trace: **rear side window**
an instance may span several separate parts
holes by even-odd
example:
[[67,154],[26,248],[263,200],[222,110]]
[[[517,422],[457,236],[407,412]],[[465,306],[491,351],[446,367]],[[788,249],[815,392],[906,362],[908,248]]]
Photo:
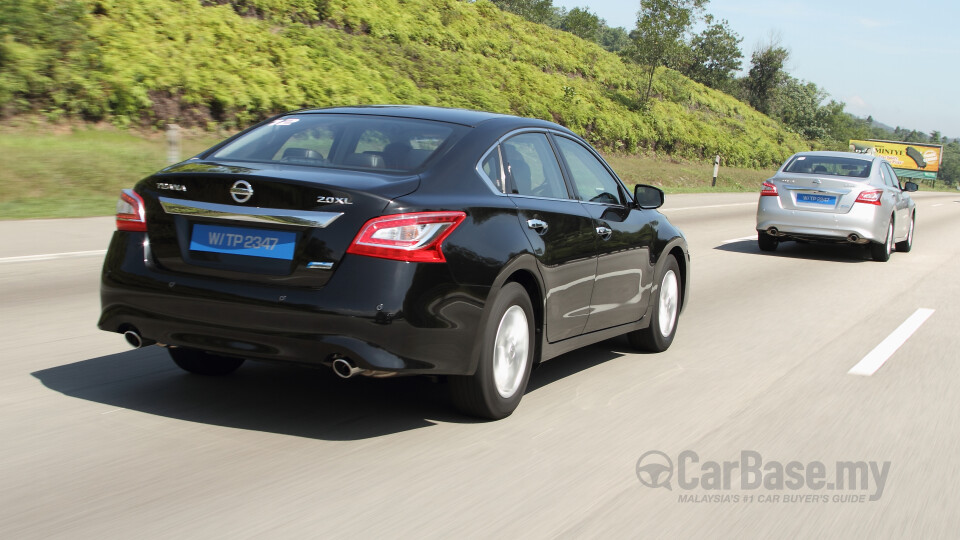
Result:
[[784,172],[805,174],[845,176],[857,178],[867,178],[870,174],[872,162],[868,160],[830,156],[819,156],[801,155],[793,158],[784,168]]
[[498,146],[492,149],[482,161],[480,167],[483,172],[494,184],[497,190],[502,193],[506,192],[505,172],[502,164],[502,160],[500,154],[500,147]]
[[398,172],[411,172],[417,170],[429,159],[451,145],[470,128],[458,125],[432,121],[364,115],[322,114],[302,114],[284,116],[245,134],[205,158],[238,161],[271,162],[326,167],[384,170]]
[[523,133],[506,140],[501,146],[501,150],[507,185],[507,192],[522,195],[548,198],[565,199],[569,197],[556,156],[545,133]]

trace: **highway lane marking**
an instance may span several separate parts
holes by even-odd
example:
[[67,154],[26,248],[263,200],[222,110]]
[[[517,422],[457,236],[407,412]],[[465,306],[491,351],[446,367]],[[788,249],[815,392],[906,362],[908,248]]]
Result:
[[926,308],[920,308],[859,362],[849,370],[848,374],[856,375],[871,376],[906,342],[936,310]]
[[719,208],[741,206],[747,206],[749,205],[756,206],[758,202],[750,202],[746,203],[740,203],[720,204],[716,205],[694,206],[690,207],[670,208],[662,208],[663,211],[678,211],[693,210],[702,209]]
[[723,240],[722,244],[727,244],[746,241],[756,241],[759,237],[756,235],[750,235],[752,236],[747,236],[739,238],[727,240]]
[[932,207],[938,207],[943,206],[943,203],[940,203],[932,205]]
[[0,264],[7,263],[53,260],[69,258],[91,257],[96,256],[102,256],[106,254],[106,250],[92,250],[90,251],[66,252],[60,253],[22,256],[8,257],[0,258]]

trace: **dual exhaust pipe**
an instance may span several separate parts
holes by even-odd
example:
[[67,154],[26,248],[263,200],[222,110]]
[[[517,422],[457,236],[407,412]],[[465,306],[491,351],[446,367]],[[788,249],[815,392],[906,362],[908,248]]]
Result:
[[[366,376],[377,377],[386,377],[394,375],[394,372],[370,370],[365,370],[357,366],[351,359],[337,355],[331,362],[331,368],[336,375],[344,379],[348,379],[361,374]],[[143,338],[136,328],[132,328],[123,332],[124,340],[135,349],[155,344],[156,341]]]
[[[862,244],[868,242],[864,238],[856,233],[851,233],[846,237],[846,241],[850,243],[858,244]],[[771,227],[766,229],[765,233],[773,237],[777,237],[781,236],[779,230],[775,227]]]

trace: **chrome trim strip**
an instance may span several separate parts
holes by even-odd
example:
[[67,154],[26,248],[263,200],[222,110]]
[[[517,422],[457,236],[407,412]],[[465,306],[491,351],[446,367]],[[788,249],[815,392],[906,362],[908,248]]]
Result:
[[159,197],[160,203],[166,213],[171,214],[193,216],[208,218],[259,223],[291,225],[320,228],[327,227],[344,213],[342,212],[315,212],[268,208],[257,208],[239,207],[230,205],[183,200],[164,197]]
[[334,266],[334,262],[308,262],[307,267],[309,269],[313,269],[330,270]]
[[806,187],[790,185],[783,185],[782,188],[787,190],[794,191],[804,190],[813,192],[836,195],[840,196],[845,195],[851,192],[852,190],[833,189],[829,189],[817,187]]

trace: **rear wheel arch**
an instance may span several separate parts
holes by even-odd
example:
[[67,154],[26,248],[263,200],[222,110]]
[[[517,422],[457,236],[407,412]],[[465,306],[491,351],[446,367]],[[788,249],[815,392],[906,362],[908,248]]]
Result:
[[532,271],[524,269],[513,272],[504,283],[517,283],[524,287],[532,305],[534,317],[534,327],[535,335],[533,336],[534,352],[533,363],[538,364],[541,358],[542,340],[545,331],[544,324],[544,305],[541,285]]
[[[505,285],[512,283],[518,283],[524,288],[532,304],[534,316],[535,342],[535,351],[534,362],[539,362],[540,354],[542,348],[541,337],[544,333],[544,300],[545,295],[537,267],[536,259],[531,255],[525,254],[518,257],[506,265],[490,287],[484,305],[479,326],[480,330],[485,327],[490,316],[493,303]],[[477,369],[480,357],[482,338],[478,337],[474,342],[468,373],[474,373]]]

